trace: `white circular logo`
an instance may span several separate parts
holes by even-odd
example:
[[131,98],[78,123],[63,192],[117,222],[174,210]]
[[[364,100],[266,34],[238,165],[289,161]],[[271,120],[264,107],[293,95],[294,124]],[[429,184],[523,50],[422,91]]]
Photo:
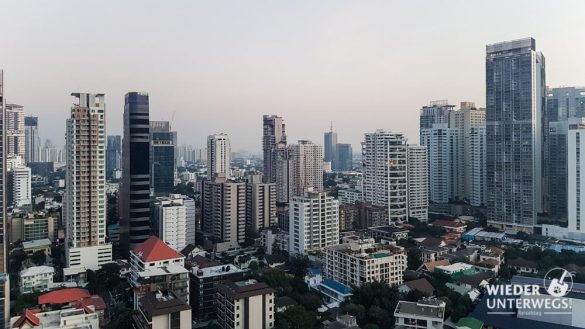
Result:
[[[563,297],[569,293],[573,286],[573,278],[570,272],[562,268],[553,268],[547,272],[544,278],[544,286],[549,294],[554,297]],[[551,281],[547,285],[547,280]]]

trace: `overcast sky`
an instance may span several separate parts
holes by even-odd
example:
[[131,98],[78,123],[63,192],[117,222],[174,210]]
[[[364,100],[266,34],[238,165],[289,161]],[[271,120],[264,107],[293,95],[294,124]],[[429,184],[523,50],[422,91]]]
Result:
[[585,85],[585,1],[493,1],[426,1],[310,0],[304,1],[252,0],[226,1],[44,1],[3,0],[0,6],[0,68],[4,68],[6,100],[24,105],[27,114],[38,116],[41,138],[51,138],[55,144],[63,144],[66,119],[72,102],[71,91],[106,93],[107,134],[122,134],[123,95],[129,91],[147,91],[150,95],[151,120],[173,120],[173,128],[179,132],[179,142],[202,146],[208,134],[223,132],[230,134],[233,151],[260,151],[262,114],[276,114],[285,117],[289,141],[306,138],[322,145],[324,133],[332,120],[340,141],[352,143],[357,153],[364,132],[382,128],[404,132],[412,143],[418,143],[418,109],[432,100],[447,99],[452,103],[474,100],[479,107],[485,104],[485,44],[531,36],[535,38],[537,47],[546,56],[547,84],[551,86]]

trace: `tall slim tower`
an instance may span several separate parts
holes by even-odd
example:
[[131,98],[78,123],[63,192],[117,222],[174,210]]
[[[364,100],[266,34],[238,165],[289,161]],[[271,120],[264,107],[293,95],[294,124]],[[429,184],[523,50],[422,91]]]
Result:
[[394,133],[384,130],[377,130],[373,133],[366,133],[362,147],[363,169],[363,192],[364,200],[371,202],[376,205],[387,207],[389,216],[389,223],[402,222],[408,220],[407,163],[407,140],[402,133]]
[[151,233],[150,220],[150,168],[149,161],[150,157],[149,112],[149,97],[147,92],[130,92],[125,95],[124,118],[123,156],[123,168],[121,192],[119,196],[121,248],[122,255],[129,256],[129,251],[148,239]]
[[408,145],[407,149],[408,153],[407,159],[408,177],[408,216],[415,218],[423,222],[428,221],[429,190],[428,171],[428,155],[426,146]]
[[268,183],[276,183],[278,170],[277,166],[278,160],[278,152],[286,147],[287,143],[284,120],[283,118],[275,115],[263,115],[263,149],[264,169],[263,182]]
[[230,178],[231,147],[229,137],[225,134],[216,134],[214,135],[209,135],[207,141],[207,172],[208,180],[212,180],[215,175],[224,175],[226,179]]
[[40,140],[38,133],[38,117],[27,116],[24,117],[25,135],[25,163],[34,162],[39,162]]
[[337,133],[333,131],[333,126],[331,125],[330,131],[324,133],[324,162],[330,162],[332,170],[338,170],[338,157],[337,150],[338,140]]
[[106,203],[105,180],[105,109],[104,94],[71,93],[77,99],[71,109],[71,117],[67,119],[66,144],[67,155],[66,160],[66,188],[63,213],[66,225],[66,246],[65,250],[67,267],[82,267],[95,270],[104,264],[112,260],[112,246],[106,242]]
[[6,151],[9,156],[14,156],[21,157],[24,161],[25,153],[25,135],[24,112],[23,106],[14,104],[5,104],[6,112],[5,122],[6,132]]
[[10,314],[10,295],[9,290],[10,286],[9,281],[9,276],[6,269],[6,256],[7,252],[6,247],[7,238],[5,233],[6,225],[6,163],[5,140],[6,136],[5,125],[5,111],[3,85],[3,70],[0,69],[0,151],[1,149],[0,156],[0,293],[0,321],[3,321],[3,326],[7,326]]
[[542,211],[542,142],[543,138],[542,131],[543,117],[545,105],[545,59],[542,53],[536,51],[535,39],[529,38],[486,45],[486,168],[488,224],[511,230],[532,232],[536,221],[537,213]]
[[171,131],[169,121],[150,121],[150,141],[151,145],[150,152],[151,182],[151,187],[155,196],[166,196],[172,193],[174,188],[175,166],[176,132]]
[[313,143],[307,140],[299,140],[298,144],[290,145],[289,147],[291,151],[293,162],[293,168],[292,182],[288,182],[292,185],[292,196],[302,196],[310,189],[315,192],[323,191],[323,151],[322,146]]

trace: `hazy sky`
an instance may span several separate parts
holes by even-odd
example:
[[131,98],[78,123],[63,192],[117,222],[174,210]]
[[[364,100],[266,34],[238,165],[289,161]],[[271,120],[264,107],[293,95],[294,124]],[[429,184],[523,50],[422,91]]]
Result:
[[262,114],[278,114],[285,118],[289,140],[311,139],[320,145],[332,119],[341,142],[351,142],[357,152],[364,132],[380,128],[405,132],[412,143],[418,142],[418,109],[432,100],[448,99],[452,104],[470,100],[483,107],[485,103],[484,68],[485,44],[531,36],[546,58],[547,85],[585,85],[585,1],[469,1],[415,1],[321,0],[291,1],[268,0],[200,1],[45,1],[3,0],[0,6],[0,68],[4,68],[6,101],[24,105],[27,113],[39,116],[40,136],[63,145],[65,122],[72,102],[71,91],[106,93],[108,134],[121,134],[122,128],[123,95],[128,91],[147,91],[150,95],[151,120],[170,120],[174,113],[173,128],[179,132],[179,142],[202,146],[208,134],[222,132],[230,134],[233,150],[260,151]]

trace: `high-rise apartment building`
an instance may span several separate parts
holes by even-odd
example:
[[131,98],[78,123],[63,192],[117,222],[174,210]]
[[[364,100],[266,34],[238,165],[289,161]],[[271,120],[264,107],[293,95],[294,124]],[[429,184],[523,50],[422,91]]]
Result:
[[471,179],[471,187],[469,191],[469,203],[473,206],[482,206],[485,204],[486,196],[486,129],[485,124],[480,126],[472,127],[470,130],[469,136],[470,150],[471,153],[469,158],[470,164],[465,165],[471,167],[470,173]]
[[263,122],[263,182],[268,183],[276,183],[278,172],[278,154],[286,148],[287,143],[284,120],[283,118],[275,115],[263,115]]
[[333,170],[342,171],[352,171],[353,157],[352,148],[351,144],[339,143],[337,146],[337,167]]
[[377,130],[373,133],[366,133],[362,147],[363,175],[363,186],[364,200],[370,202],[375,205],[387,207],[389,216],[389,223],[402,222],[408,220],[407,157],[407,140],[402,133],[394,133],[384,130]]
[[195,204],[194,200],[179,194],[172,194],[167,197],[158,197],[154,205],[154,218],[158,228],[157,236],[161,239],[168,245],[175,250],[180,251],[189,244],[195,244],[195,238],[196,222],[195,213]]
[[237,244],[245,242],[246,210],[246,184],[227,181],[226,177],[222,173],[214,177],[212,181],[204,181],[202,191],[202,227],[203,231],[210,234],[218,241]]
[[24,110],[23,106],[14,104],[6,104],[5,107],[6,118],[5,116],[6,138],[6,151],[8,156],[14,156],[21,157],[24,161],[25,155],[25,127]]
[[429,192],[428,169],[428,155],[426,146],[408,145],[407,148],[408,188],[408,216],[424,222],[428,221]]
[[543,211],[542,202],[542,123],[545,105],[545,59],[542,53],[536,51],[535,39],[529,38],[486,45],[486,179],[487,193],[486,202],[489,224],[505,229],[532,232],[536,221],[537,213]]
[[150,121],[150,140],[151,144],[150,155],[151,177],[151,188],[155,196],[165,196],[173,192],[174,187],[175,169],[175,153],[177,136],[177,132],[171,131],[170,123],[167,121]]
[[40,139],[38,133],[38,117],[28,116],[24,116],[25,142],[25,155],[24,157],[25,163],[34,162],[39,162],[40,143]]
[[276,168],[276,178],[277,198],[277,202],[282,203],[288,203],[294,194],[295,165],[295,155],[290,147],[285,147],[277,151],[276,160],[277,163]]
[[30,168],[25,166],[19,166],[11,169],[8,173],[8,177],[9,177],[7,182],[10,186],[10,199],[7,203],[17,208],[32,204],[31,181],[32,177]]
[[215,175],[222,174],[228,179],[230,178],[231,147],[229,137],[225,134],[216,134],[214,135],[209,135],[207,139],[207,175],[209,180],[212,180]]
[[64,198],[63,217],[66,224],[65,254],[67,267],[84,267],[88,269],[96,270],[102,265],[112,260],[112,245],[106,242],[105,150],[106,143],[105,129],[105,103],[104,94],[72,93],[76,100],[71,109],[71,115],[66,124],[66,192]]
[[428,152],[429,174],[429,200],[435,203],[446,203],[458,199],[459,195],[458,183],[461,178],[459,167],[460,149],[459,145],[461,129],[453,128],[449,128],[448,124],[443,123],[439,124],[433,124],[432,128],[422,129],[420,133],[421,137],[420,143],[427,147]]
[[0,154],[0,321],[3,321],[4,327],[8,322],[10,314],[10,292],[9,276],[7,272],[7,268],[6,257],[7,253],[6,246],[7,237],[6,226],[6,141],[6,117],[3,78],[3,70],[0,69]]
[[574,123],[569,126],[568,133],[568,141],[567,145],[568,165],[568,194],[568,238],[578,240],[585,241],[585,177],[580,175],[585,172],[585,121],[578,123]]
[[324,162],[331,162],[331,167],[333,170],[337,170],[337,150],[338,140],[337,133],[333,131],[333,127],[331,125],[331,130],[324,133]]
[[292,195],[290,196],[300,196],[310,190],[317,192],[323,190],[323,151],[322,147],[307,140],[299,140],[298,144],[290,145],[291,156],[293,160]]
[[129,251],[148,239],[151,233],[150,220],[150,144],[149,97],[147,93],[141,92],[130,92],[125,95],[124,118],[124,131],[122,155],[123,159],[123,165],[122,184],[120,188],[119,199],[121,254],[128,256]]
[[106,175],[107,179],[111,179],[115,178],[116,172],[122,170],[122,137],[118,135],[113,135],[111,136],[107,136],[106,161]]
[[472,152],[471,135],[472,128],[485,126],[485,108],[476,108],[474,102],[461,102],[460,109],[450,113],[450,120],[449,127],[459,129],[460,133],[459,140],[458,161],[459,177],[457,190],[459,199],[464,199],[469,200],[471,197],[471,192],[474,170],[473,172],[471,157]]
[[419,132],[425,129],[433,128],[432,127],[433,124],[449,124],[450,120],[450,114],[454,109],[456,105],[449,104],[447,100],[438,100],[436,101],[431,101],[429,106],[423,106],[420,111],[419,126]]
[[295,254],[305,254],[309,251],[318,250],[325,247],[339,244],[339,206],[338,201],[333,198],[328,196],[325,192],[309,192],[304,196],[297,196],[292,198],[289,208],[289,252]]
[[256,233],[266,228],[276,225],[276,184],[272,183],[263,183],[260,175],[252,175],[248,177],[246,185],[246,225],[248,229]]

